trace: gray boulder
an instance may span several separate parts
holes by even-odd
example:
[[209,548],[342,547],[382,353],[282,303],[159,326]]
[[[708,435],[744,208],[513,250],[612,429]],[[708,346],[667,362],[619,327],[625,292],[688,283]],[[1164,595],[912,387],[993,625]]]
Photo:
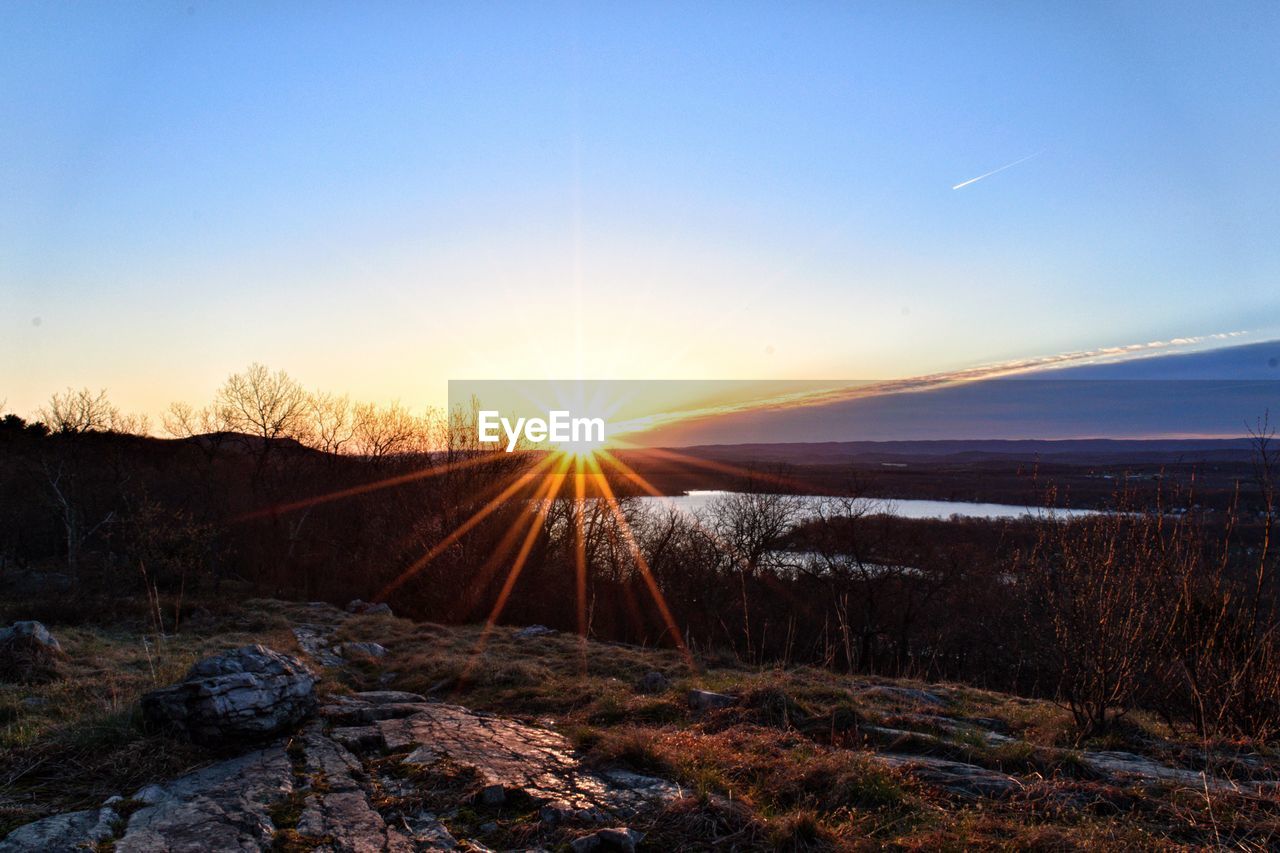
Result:
[[10,626],[0,629],[0,681],[24,683],[50,680],[60,675],[60,662],[66,657],[58,641],[41,622],[33,621],[19,621]]
[[366,658],[383,658],[387,653],[387,649],[378,643],[370,642],[348,642],[340,644],[337,648],[338,655],[347,660]]
[[665,692],[671,687],[671,681],[662,672],[652,671],[645,675],[636,683],[636,691],[645,694],[653,694]]
[[183,680],[177,684],[143,695],[142,706],[145,718],[152,724],[179,730],[198,743],[217,746],[270,737],[289,729],[308,715],[315,706],[314,677],[300,660],[255,644],[206,659],[194,665]]
[[622,851],[626,853],[634,853],[637,845],[643,838],[643,834],[625,827],[601,829],[573,840],[570,844],[573,853],[595,853],[595,851]]
[[376,603],[366,602],[360,599],[353,599],[346,607],[347,612],[358,615],[393,615],[393,610],[385,603]]
[[729,707],[737,703],[737,697],[729,695],[695,689],[689,691],[687,699],[691,710],[704,711]]

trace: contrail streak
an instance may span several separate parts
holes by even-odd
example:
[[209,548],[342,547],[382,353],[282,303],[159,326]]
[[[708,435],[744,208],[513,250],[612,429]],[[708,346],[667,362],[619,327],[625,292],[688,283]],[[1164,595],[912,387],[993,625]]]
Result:
[[1038,151],[995,169],[986,173],[954,185],[952,189],[957,190],[1029,160],[1044,152]]

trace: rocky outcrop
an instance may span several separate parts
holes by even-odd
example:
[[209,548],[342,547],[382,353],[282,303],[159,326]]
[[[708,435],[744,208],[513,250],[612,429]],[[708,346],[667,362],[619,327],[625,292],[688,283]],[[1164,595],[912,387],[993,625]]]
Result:
[[137,791],[123,809],[109,801],[101,809],[56,816],[19,828],[0,844],[2,853],[73,850],[78,846],[111,845],[120,853],[221,850],[306,849],[392,853],[426,850],[489,849],[473,840],[455,837],[436,814],[423,806],[423,791],[414,780],[419,777],[464,779],[449,814],[456,817],[460,808],[497,808],[514,803],[535,809],[546,832],[577,850],[633,850],[640,836],[621,823],[648,807],[659,807],[680,797],[679,787],[665,780],[621,770],[596,770],[583,765],[566,739],[552,730],[451,705],[429,703],[413,693],[376,691],[335,697],[297,733],[252,752]]
[[314,676],[300,661],[257,644],[206,659],[194,665],[181,683],[146,694],[141,701],[147,722],[183,732],[194,741],[215,747],[268,738],[292,728],[315,707]]
[[[292,764],[282,744],[224,761],[167,782],[149,785],[136,792],[128,802],[114,797],[100,809],[53,816],[19,828],[0,842],[2,853],[40,853],[89,849],[112,844],[116,853],[182,853],[211,850],[270,850],[277,829],[272,819],[272,808],[293,792]],[[127,804],[132,811],[126,821],[122,816]]]
[[549,806],[548,816],[626,817],[646,805],[679,796],[678,786],[661,779],[620,770],[592,770],[583,765],[564,736],[552,730],[447,704],[402,702],[403,696],[388,691],[350,696],[343,703],[327,706],[320,712],[340,723],[356,718],[373,720],[365,725],[335,727],[331,737],[359,752],[370,754],[404,754],[401,764],[426,770],[441,767],[464,770],[475,780],[473,796],[480,805],[495,806],[514,800]]
[[34,621],[19,621],[10,626],[0,629],[0,681],[23,683],[48,681],[61,676],[60,665],[65,656],[60,644],[41,622]]

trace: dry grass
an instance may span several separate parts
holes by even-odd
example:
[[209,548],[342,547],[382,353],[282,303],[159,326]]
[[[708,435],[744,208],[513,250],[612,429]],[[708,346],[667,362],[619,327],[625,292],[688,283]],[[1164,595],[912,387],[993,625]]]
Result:
[[[1073,756],[1070,714],[1051,703],[958,686],[850,678],[810,667],[759,669],[724,660],[690,669],[679,653],[596,643],[561,634],[520,640],[513,629],[449,628],[383,616],[338,617],[334,610],[256,600],[230,612],[189,622],[180,633],[158,642],[144,623],[107,627],[49,625],[67,649],[67,677],[45,685],[0,686],[0,832],[48,812],[88,806],[213,758],[196,748],[143,730],[136,705],[142,692],[177,679],[202,655],[253,642],[293,651],[292,625],[303,622],[340,624],[335,641],[374,641],[390,649],[386,658],[327,672],[322,690],[339,691],[384,686],[554,725],[572,739],[591,762],[663,775],[681,784],[687,795],[637,824],[654,849],[1005,849],[1009,850],[1170,849],[1219,843],[1261,850],[1280,837],[1280,807],[1264,799],[1140,785],[1116,787],[1085,771]],[[866,726],[912,729],[920,734],[894,748],[948,757],[1013,774],[1024,782],[1025,792],[1005,799],[963,800],[934,789],[878,760]],[[1159,724],[1137,717],[1108,747],[1170,754],[1194,746],[1173,743]],[[684,695],[692,687],[730,693],[741,698],[734,707],[701,715],[689,710]],[[947,731],[953,721],[972,723],[1016,737],[1016,743],[994,746]],[[656,669],[672,680],[668,691],[647,695],[634,689],[641,676]],[[901,690],[870,690],[876,686],[928,690],[948,703],[942,708]]]
[[205,751],[179,740],[145,731],[137,701],[144,692],[179,680],[196,660],[216,652],[259,641],[283,649],[295,648],[286,616],[249,607],[231,618],[194,623],[179,634],[161,637],[149,632],[145,622],[111,628],[49,625],[66,653],[60,679],[41,684],[0,684],[0,832],[48,813],[93,806],[112,794],[128,795],[145,783],[181,772],[212,758]]
[[[498,628],[485,638],[477,627],[451,629],[351,620],[351,639],[378,640],[393,650],[384,668],[397,673],[392,685],[475,707],[553,722],[574,739],[591,761],[662,774],[681,783],[690,795],[644,827],[658,850],[665,844],[690,849],[1006,849],[1011,850],[1178,849],[1230,840],[1246,849],[1264,849],[1276,837],[1276,805],[1181,790],[1179,802],[1165,789],[1139,786],[1123,790],[1102,783],[1076,759],[1070,713],[1055,704],[959,686],[848,678],[810,667],[758,669],[724,661],[691,671],[676,653],[589,643],[564,635],[517,641],[510,629]],[[927,734],[930,713],[973,722],[1019,739],[999,747],[951,736],[947,747],[923,740],[916,749],[1011,773],[1027,781],[1026,795],[971,803],[946,796],[877,761],[860,726],[911,722]],[[1158,722],[1137,717],[1111,741],[1089,746],[1150,752],[1151,742],[1173,735]],[[741,696],[735,708],[699,715],[688,710],[683,694],[694,687]],[[948,701],[944,711],[901,694],[867,691],[875,684],[928,690]],[[640,677],[652,670],[662,671],[674,684],[665,694],[645,695],[633,689]]]

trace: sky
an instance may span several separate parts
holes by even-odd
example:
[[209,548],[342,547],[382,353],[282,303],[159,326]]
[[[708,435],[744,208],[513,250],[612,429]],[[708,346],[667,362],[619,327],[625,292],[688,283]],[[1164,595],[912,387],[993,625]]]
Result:
[[1224,439],[1274,431],[1280,406],[1280,341],[1203,351],[1152,356],[1102,364],[1079,364],[1034,372],[951,381],[941,377],[927,381],[885,382],[801,395],[778,405],[760,404],[698,414],[690,418],[669,417],[649,430],[618,438],[638,446],[852,441],[1038,439]]
[[[551,439],[538,445],[584,449],[768,443],[962,439],[1202,439],[1239,438],[1274,430],[1280,408],[1280,340],[1244,344],[1217,340],[1150,343],[1137,347],[1099,349],[897,379],[869,380],[485,380],[449,382],[450,410],[487,412],[492,437],[520,435],[523,421],[550,421],[555,411],[568,442]],[[569,429],[577,419],[599,419],[601,436],[573,440]]]
[[444,402],[448,379],[901,378],[1153,342],[1239,343],[1280,338],[1280,157],[1280,5],[1262,4],[969,3],[67,3],[12,0],[0,15],[0,401],[25,414],[65,386],[107,388],[120,409],[156,414],[172,400],[206,403],[225,376],[259,360],[313,387],[415,406]]

